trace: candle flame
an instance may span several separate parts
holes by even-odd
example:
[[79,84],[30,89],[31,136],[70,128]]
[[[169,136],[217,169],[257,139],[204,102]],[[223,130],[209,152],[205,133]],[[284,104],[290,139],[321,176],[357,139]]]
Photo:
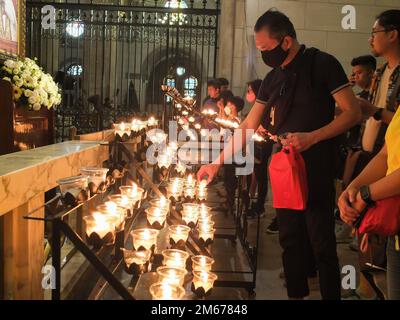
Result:
[[117,213],[117,204],[111,201],[107,201],[106,203],[105,201],[105,204],[107,208],[107,209],[110,213],[115,214]]

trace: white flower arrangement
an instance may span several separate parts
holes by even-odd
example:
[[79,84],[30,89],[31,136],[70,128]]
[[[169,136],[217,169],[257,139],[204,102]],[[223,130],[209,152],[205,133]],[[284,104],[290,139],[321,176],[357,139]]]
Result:
[[53,79],[51,75],[44,73],[42,69],[37,65],[36,61],[25,57],[23,60],[6,60],[0,70],[0,78],[11,82],[13,89],[13,95],[15,103],[19,106],[26,107],[30,110],[40,110],[43,105],[49,109],[61,104],[61,98],[60,89]]

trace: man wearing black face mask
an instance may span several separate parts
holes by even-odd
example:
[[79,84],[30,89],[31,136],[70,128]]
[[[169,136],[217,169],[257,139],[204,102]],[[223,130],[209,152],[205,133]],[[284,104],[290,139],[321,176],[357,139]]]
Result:
[[[269,10],[258,19],[254,29],[257,48],[261,51],[264,62],[273,69],[264,79],[255,104],[239,129],[257,129],[260,123],[264,123],[264,127],[274,135],[286,134],[286,138],[280,142],[284,145],[291,145],[302,154],[306,165],[309,194],[306,211],[297,211],[285,209],[277,209],[280,243],[283,249],[283,263],[289,299],[302,299],[309,294],[307,279],[307,237],[311,243],[319,275],[322,299],[340,299],[340,276],[334,230],[334,145],[332,139],[361,121],[361,111],[342,66],[333,56],[313,48],[308,48],[298,43],[293,25],[283,13],[275,10]],[[198,180],[207,175],[209,182],[214,178],[224,160],[224,155],[234,155],[246,142],[244,137],[241,144],[230,143],[213,163],[202,167],[198,173]],[[342,112],[338,117],[334,118],[335,101]]]

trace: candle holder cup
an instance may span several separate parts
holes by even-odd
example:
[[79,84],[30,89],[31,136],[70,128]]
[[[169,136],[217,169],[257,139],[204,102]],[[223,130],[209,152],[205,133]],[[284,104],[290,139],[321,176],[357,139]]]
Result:
[[125,271],[129,274],[138,275],[145,273],[149,271],[150,259],[152,254],[150,250],[144,250],[140,251],[128,250],[122,247],[121,249],[123,255],[124,263],[124,267]]

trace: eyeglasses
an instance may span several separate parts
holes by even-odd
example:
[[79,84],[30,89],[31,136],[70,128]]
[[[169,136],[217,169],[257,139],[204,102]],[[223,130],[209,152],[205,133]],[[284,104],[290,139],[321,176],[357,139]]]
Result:
[[374,38],[376,33],[387,32],[393,31],[395,30],[399,30],[396,28],[391,28],[387,29],[381,30],[376,30],[371,32],[371,37]]

